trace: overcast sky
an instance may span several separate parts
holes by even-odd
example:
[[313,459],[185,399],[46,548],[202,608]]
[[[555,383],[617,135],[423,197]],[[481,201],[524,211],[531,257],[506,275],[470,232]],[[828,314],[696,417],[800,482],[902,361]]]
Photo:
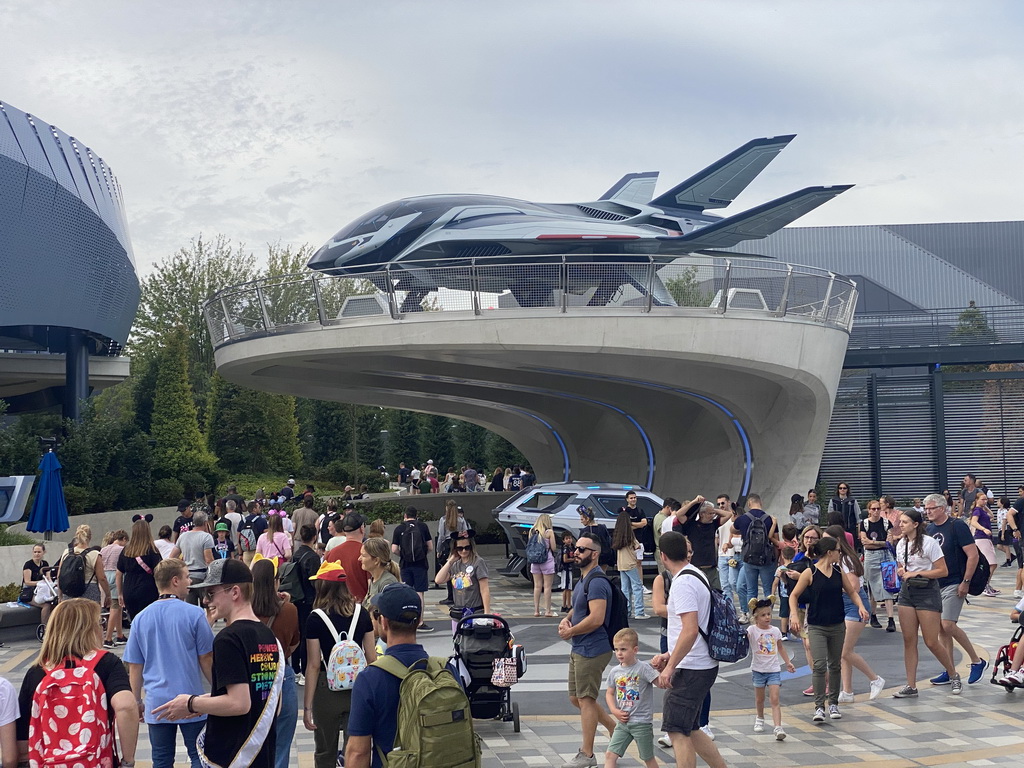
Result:
[[1024,2],[857,1],[583,1],[262,2],[151,2],[3,0],[0,4],[0,99],[59,127],[92,148],[115,171],[124,192],[137,262],[142,273],[194,236],[221,233],[260,253],[268,242],[320,245],[346,223],[378,205],[406,196],[449,192],[488,193],[542,201],[583,201],[596,198],[625,172],[661,170],[660,192],[752,138],[797,132],[798,137],[725,213],[735,212],[810,184],[854,183],[858,186],[801,220],[802,225],[863,224],[1021,219],[1024,159]]

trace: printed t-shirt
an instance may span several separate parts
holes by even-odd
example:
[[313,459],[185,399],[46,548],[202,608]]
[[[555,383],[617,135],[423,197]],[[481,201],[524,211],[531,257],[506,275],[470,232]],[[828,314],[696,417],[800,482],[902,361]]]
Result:
[[940,546],[945,560],[948,572],[947,576],[940,579],[938,584],[942,587],[961,583],[964,577],[967,557],[962,548],[975,543],[970,527],[961,520],[950,517],[940,526],[930,522],[925,532],[928,537],[932,537]]
[[[354,637],[348,638],[347,633],[351,624],[352,615],[342,616],[341,614],[325,611],[339,635],[345,634],[346,639],[350,639],[362,646],[362,642],[367,632],[373,632],[372,620],[367,610],[361,609],[355,625]],[[334,637],[319,614],[310,613],[306,620],[305,633],[306,639],[314,639],[319,641],[322,660],[322,666],[327,664],[332,649],[335,643]]]
[[362,545],[360,541],[347,539],[329,551],[325,559],[328,562],[340,563],[346,572],[346,584],[350,592],[356,601],[362,602],[366,596],[368,586],[369,574],[362,567],[359,561]]
[[[605,600],[605,624],[608,620],[608,614],[611,609],[612,591],[608,577],[602,578],[603,570],[598,566],[585,577],[580,579],[572,593],[572,617],[574,625],[583,621],[589,614],[589,600]],[[604,626],[600,625],[588,634],[576,635],[571,638],[572,652],[587,658],[593,658],[609,652],[613,649]]]
[[467,564],[460,558],[450,568],[450,582],[453,588],[454,607],[475,609],[484,606],[480,588],[480,580],[489,578],[488,568],[486,562],[478,556]]
[[171,527],[172,528],[172,532],[180,534],[193,529],[194,524],[192,516],[179,515],[175,520]]
[[[667,601],[668,617],[667,637],[669,652],[673,649],[682,629],[681,614],[696,612],[699,628],[706,632],[709,625],[711,606],[711,594],[704,576],[695,566],[688,564],[673,577]],[[699,631],[689,652],[678,664],[676,668],[699,670],[710,669],[718,666],[718,662],[711,659],[708,645]]]
[[613,690],[617,708],[629,713],[628,723],[646,723],[653,722],[653,689],[651,683],[659,677],[659,673],[646,661],[637,660],[633,665],[626,667],[620,664],[612,668],[607,674],[606,685]]
[[[213,644],[212,696],[226,695],[228,685],[244,684],[249,687],[250,709],[245,715],[229,716],[208,715],[204,749],[212,764],[228,766],[248,740],[248,736],[255,727],[270,693],[279,663],[278,642],[273,632],[261,622],[246,619],[234,621],[218,633]],[[251,768],[273,768],[276,742],[275,729],[272,725],[258,754],[251,764]]]
[[235,551],[234,543],[232,542],[230,538],[221,539],[217,538],[214,543],[213,549],[214,559],[230,559]]
[[[143,665],[143,686],[145,690],[144,720],[149,724],[165,723],[152,714],[152,710],[183,693],[200,695],[205,692],[203,675],[197,658],[213,651],[214,636],[203,609],[176,598],[157,599],[134,618],[123,658],[123,662]],[[204,714],[175,722],[192,722],[206,719]]]
[[[927,534],[922,541],[921,552],[913,553],[909,538],[904,538],[899,542],[897,550],[897,562],[905,568],[912,576],[914,572],[930,570],[938,560],[944,558],[944,552],[938,541]],[[949,562],[947,558],[947,569]]]
[[757,672],[768,673],[781,671],[781,662],[778,651],[782,636],[781,629],[771,625],[768,629],[762,630],[752,623],[746,629],[751,651],[751,670]]

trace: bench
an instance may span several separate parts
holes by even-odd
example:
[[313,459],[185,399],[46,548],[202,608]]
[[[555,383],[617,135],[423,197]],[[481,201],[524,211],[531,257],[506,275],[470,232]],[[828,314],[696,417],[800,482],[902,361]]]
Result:
[[0,605],[0,629],[29,625],[34,626],[40,624],[41,613],[41,609],[35,606],[25,607],[10,607],[5,603]]

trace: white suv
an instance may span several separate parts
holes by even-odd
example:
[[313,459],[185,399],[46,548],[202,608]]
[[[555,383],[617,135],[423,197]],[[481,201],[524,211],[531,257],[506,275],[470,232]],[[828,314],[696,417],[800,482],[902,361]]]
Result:
[[569,531],[576,538],[581,528],[577,508],[585,505],[593,510],[596,522],[605,525],[611,535],[619,510],[626,506],[625,495],[631,491],[637,493],[637,506],[648,518],[648,525],[637,532],[638,538],[645,546],[644,566],[654,567],[653,518],[663,507],[662,499],[642,486],[611,483],[587,482],[541,484],[529,487],[507,500],[491,512],[505,533],[512,553],[506,566],[498,571],[502,575],[510,577],[521,575],[530,580],[529,565],[525,556],[526,536],[541,513],[549,514],[559,542],[564,531]]

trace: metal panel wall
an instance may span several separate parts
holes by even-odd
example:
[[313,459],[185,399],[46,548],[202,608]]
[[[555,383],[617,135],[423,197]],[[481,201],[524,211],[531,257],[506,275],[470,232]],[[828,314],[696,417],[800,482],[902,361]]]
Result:
[[935,451],[935,428],[929,377],[900,377],[879,380],[877,391],[881,476],[880,491],[898,498],[914,498],[933,491],[937,469]]
[[[848,482],[855,497],[864,499],[874,486],[872,453],[873,447],[873,434],[869,407],[868,376],[843,376],[840,381],[819,473],[830,493],[834,493],[839,482]],[[794,489],[794,492],[804,493],[807,489]]]

